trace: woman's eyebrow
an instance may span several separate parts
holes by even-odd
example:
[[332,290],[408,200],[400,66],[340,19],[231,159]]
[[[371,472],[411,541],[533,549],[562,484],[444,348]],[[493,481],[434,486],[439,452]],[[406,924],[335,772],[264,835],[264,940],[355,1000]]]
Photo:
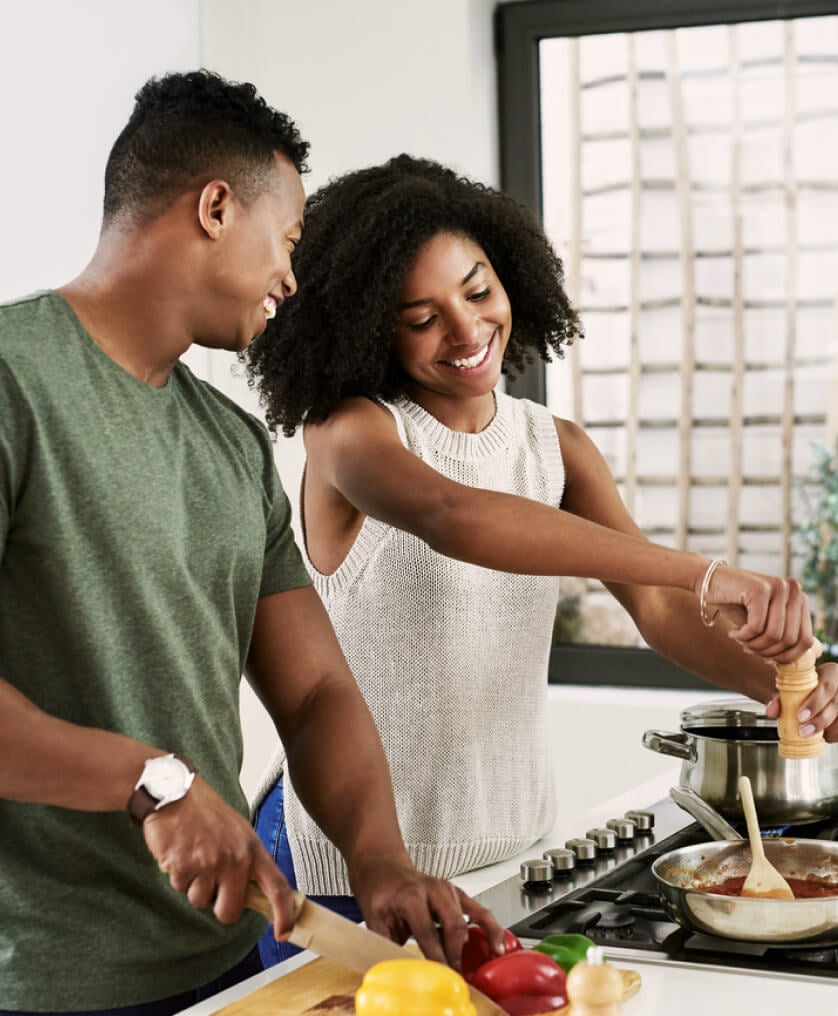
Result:
[[[431,302],[430,298],[422,298],[415,300],[399,304],[399,311],[427,304]],[[477,261],[462,280],[461,285],[466,285],[473,277],[481,267],[485,267],[485,263],[481,261]]]
[[481,267],[485,267],[485,264],[481,261],[477,261],[472,268],[463,279],[461,284],[464,285],[468,283],[473,277]]

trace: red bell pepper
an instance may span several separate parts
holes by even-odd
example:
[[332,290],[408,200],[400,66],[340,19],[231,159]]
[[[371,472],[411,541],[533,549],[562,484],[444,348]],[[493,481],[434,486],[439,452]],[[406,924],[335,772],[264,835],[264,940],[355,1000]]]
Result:
[[[467,939],[461,954],[461,974],[469,984],[479,968],[494,958],[488,939],[484,930],[479,925],[470,925],[467,931]],[[522,949],[521,943],[511,931],[504,930],[504,940],[505,955]]]
[[552,996],[523,995],[506,997],[497,1002],[510,1016],[536,1016],[566,1006],[566,998],[562,996]]
[[521,949],[490,960],[478,969],[471,982],[476,989],[487,995],[513,1016],[525,1016],[558,1008],[566,1004],[566,973],[551,957],[540,952]]

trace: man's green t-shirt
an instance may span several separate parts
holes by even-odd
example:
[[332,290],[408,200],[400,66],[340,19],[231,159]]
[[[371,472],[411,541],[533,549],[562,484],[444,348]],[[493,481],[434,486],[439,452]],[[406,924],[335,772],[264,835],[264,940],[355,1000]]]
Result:
[[[0,676],[48,713],[77,724],[121,732],[165,750],[184,752],[225,800],[246,816],[248,806],[238,780],[242,758],[239,689],[258,597],[309,584],[292,532],[289,505],[275,469],[270,439],[260,423],[178,363],[164,388],[153,388],[124,371],[91,340],[66,302],[52,291],[0,306]],[[236,926],[224,926],[208,911],[198,911],[170,887],[126,813],[95,813],[0,800],[0,1009],[47,1011],[127,1006],[180,993],[217,977],[247,954],[264,928],[264,919],[248,912]]]

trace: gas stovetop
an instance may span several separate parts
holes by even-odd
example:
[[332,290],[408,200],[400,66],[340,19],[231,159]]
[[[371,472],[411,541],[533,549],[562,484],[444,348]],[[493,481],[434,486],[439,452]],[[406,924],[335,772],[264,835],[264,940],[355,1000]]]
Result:
[[[522,877],[514,877],[476,896],[480,903],[492,910],[498,920],[526,943],[559,933],[581,933],[605,947],[611,957],[652,959],[656,961],[765,971],[809,977],[838,979],[838,947],[810,949],[768,947],[760,943],[742,942],[694,933],[673,922],[663,909],[651,870],[652,861],[666,852],[711,839],[707,832],[668,798],[640,812],[628,813],[636,819],[627,827],[623,819],[612,819],[602,828],[587,831],[607,849],[594,849],[587,834],[569,842],[574,853],[572,870],[544,879],[536,863],[522,865]],[[794,827],[789,833],[801,838],[838,839],[838,816],[820,823]],[[556,845],[558,863],[564,863],[569,852]],[[580,863],[579,855],[596,854]],[[609,827],[614,835],[604,836]]]

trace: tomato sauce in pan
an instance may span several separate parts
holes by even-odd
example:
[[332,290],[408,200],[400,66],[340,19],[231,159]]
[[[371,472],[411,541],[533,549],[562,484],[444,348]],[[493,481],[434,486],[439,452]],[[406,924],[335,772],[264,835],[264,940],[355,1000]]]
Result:
[[[838,884],[826,880],[813,877],[803,878],[785,877],[796,899],[817,898],[838,896]],[[741,892],[746,876],[735,876],[716,884],[695,887],[714,894],[737,897],[741,896]]]

